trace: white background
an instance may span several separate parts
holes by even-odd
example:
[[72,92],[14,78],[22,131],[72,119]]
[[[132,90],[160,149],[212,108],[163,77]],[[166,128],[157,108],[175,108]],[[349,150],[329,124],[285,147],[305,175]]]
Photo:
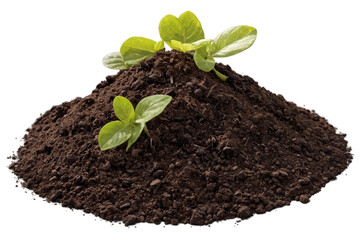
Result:
[[[360,171],[359,156],[360,152],[359,96],[360,66],[360,18],[358,1],[273,1],[194,1],[138,1],[34,1],[0,0],[0,7],[0,122],[0,239],[185,239],[189,238],[206,239],[309,239],[359,239],[360,195],[359,191]],[[207,38],[212,38],[227,28],[236,25],[250,25],[258,28],[258,38],[252,48],[228,59],[219,59],[238,72],[253,77],[259,84],[276,93],[281,93],[286,99],[315,110],[341,131],[348,134],[347,140],[353,149],[354,161],[338,180],[330,183],[318,194],[312,197],[309,204],[292,203],[290,207],[286,207],[261,215],[257,215],[238,224],[231,220],[201,227],[141,224],[128,228],[118,224],[113,225],[97,218],[47,203],[21,188],[15,188],[15,178],[7,168],[11,161],[5,158],[16,150],[25,131],[39,115],[53,106],[80,96],[87,96],[105,76],[116,72],[102,66],[101,60],[105,54],[118,50],[122,42],[132,36],[142,36],[159,40],[157,28],[160,19],[167,14],[178,15],[187,10],[193,11],[201,21]]]

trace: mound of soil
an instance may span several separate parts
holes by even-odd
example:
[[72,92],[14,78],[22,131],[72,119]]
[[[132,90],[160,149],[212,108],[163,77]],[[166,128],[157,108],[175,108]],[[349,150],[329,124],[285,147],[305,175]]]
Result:
[[[122,221],[126,226],[142,222],[173,224],[186,223],[197,225],[209,224],[215,221],[236,218],[247,219],[255,213],[261,214],[286,205],[295,200],[305,203],[309,202],[309,198],[347,168],[352,158],[344,134],[337,134],[335,128],[314,112],[304,109],[261,87],[251,77],[238,75],[228,66],[217,64],[216,68],[230,78],[224,83],[212,72],[206,73],[197,68],[190,55],[172,51],[162,51],[138,65],[122,71],[115,76],[108,76],[89,96],[54,106],[37,120],[27,132],[24,145],[18,149],[18,160],[9,167],[23,181],[23,185],[49,201],[61,203],[65,207],[80,209],[110,221]],[[114,149],[102,152],[98,145],[97,136],[102,126],[116,118],[112,108],[112,100],[119,95],[127,97],[136,105],[143,97],[156,94],[168,94],[174,98],[162,114],[148,123],[151,139],[143,133],[129,151],[125,152],[125,144]]]

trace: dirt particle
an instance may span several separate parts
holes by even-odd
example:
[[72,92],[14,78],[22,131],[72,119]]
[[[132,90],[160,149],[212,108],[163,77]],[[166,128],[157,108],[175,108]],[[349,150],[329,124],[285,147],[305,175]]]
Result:
[[136,90],[142,86],[142,84],[143,86],[145,82],[143,80],[139,79],[140,80],[136,80],[131,86],[131,89]]
[[133,158],[137,158],[141,155],[139,154],[143,151],[140,149],[134,149],[131,151],[131,155]]
[[238,217],[240,217],[242,219],[246,219],[252,216],[252,214],[253,214],[251,209],[247,206],[241,206],[237,211]]
[[125,226],[133,225],[134,224],[138,221],[138,217],[134,215],[130,215],[126,216],[123,222],[124,222]]
[[159,185],[161,182],[161,180],[160,179],[156,179],[154,180],[150,183],[151,188],[152,187]]
[[203,91],[202,90],[198,88],[197,90],[196,88],[194,92],[196,96],[201,97],[203,95]]
[[201,214],[195,213],[191,216],[190,220],[190,224],[197,225],[204,225],[204,221],[203,216],[199,215]]
[[171,219],[171,224],[174,225],[178,225],[179,223],[180,222],[176,219]]
[[121,211],[122,210],[130,207],[132,205],[128,202],[125,203],[120,206]]
[[57,200],[61,195],[61,192],[59,191],[54,192],[50,197],[49,200],[53,202]]
[[300,178],[299,183],[302,185],[306,185],[310,184],[311,181],[310,178],[306,177],[301,179]]
[[306,195],[300,195],[299,197],[299,201],[302,203],[309,203],[310,201],[309,197]]

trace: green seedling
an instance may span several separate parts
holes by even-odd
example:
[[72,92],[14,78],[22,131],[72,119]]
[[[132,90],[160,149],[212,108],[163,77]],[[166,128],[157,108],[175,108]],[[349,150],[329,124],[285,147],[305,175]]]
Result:
[[194,14],[188,11],[187,11],[178,18],[172,15],[167,15],[160,21],[159,28],[160,36],[164,42],[172,48],[179,51],[186,52],[192,52],[194,60],[198,68],[206,72],[213,71],[224,81],[228,77],[215,70],[215,62],[214,58],[219,57],[229,57],[250,48],[256,39],[257,31],[255,28],[248,26],[236,26],[228,29],[218,35],[214,40],[210,39],[205,39],[204,32],[200,22]]
[[164,42],[173,49],[183,52],[189,52],[193,54],[193,58],[198,68],[206,72],[214,71],[219,78],[225,81],[227,77],[215,69],[215,58],[228,57],[239,53],[247,49],[252,46],[256,39],[257,34],[257,30],[253,27],[243,25],[230,28],[221,33],[214,39],[206,39],[200,22],[196,16],[190,11],[186,11],[178,17],[171,15],[167,15],[160,21],[159,28],[159,33],[162,40],[158,42],[142,37],[132,37],[126,40],[122,45],[119,52],[110,53],[104,57],[103,64],[107,67],[112,69],[123,70],[129,68],[130,66],[137,65],[143,60],[152,56],[157,52],[164,49]]
[[114,111],[119,120],[108,123],[101,129],[98,138],[98,140],[101,150],[105,150],[113,148],[122,144],[128,141],[126,151],[136,142],[143,130],[150,136],[147,128],[146,123],[160,114],[161,114],[166,107],[171,101],[173,97],[166,95],[152,95],[141,100],[137,105],[135,111],[131,102],[127,98],[120,96],[115,97],[113,104]]

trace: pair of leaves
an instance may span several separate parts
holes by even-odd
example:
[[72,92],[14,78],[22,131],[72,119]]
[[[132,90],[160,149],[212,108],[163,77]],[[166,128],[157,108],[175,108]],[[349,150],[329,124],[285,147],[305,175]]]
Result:
[[208,72],[212,70],[222,79],[226,80],[227,77],[214,69],[215,63],[214,57],[229,57],[250,48],[256,39],[257,31],[255,28],[248,26],[236,26],[228,29],[218,35],[214,40],[208,39],[204,39],[204,33],[200,21],[192,12],[188,11],[181,14],[178,19],[172,15],[165,16],[161,21],[159,25],[159,30],[161,38],[173,49],[184,52],[194,52],[194,60],[197,66],[202,70]]
[[115,114],[120,121],[114,121],[107,124],[100,130],[98,140],[101,150],[105,150],[113,148],[122,144],[128,141],[126,152],[136,141],[145,127],[146,131],[146,123],[160,114],[171,101],[173,97],[166,95],[154,95],[142,99],[138,104],[135,110],[131,102],[127,98],[120,96],[115,97],[113,104]]
[[131,37],[124,42],[121,47],[119,52],[114,52],[107,55],[103,58],[103,64],[107,67],[111,69],[115,69],[120,70],[126,69],[133,65],[138,65],[141,61],[154,55],[158,51],[162,50],[164,47],[164,42],[162,41],[156,42],[150,39],[142,37]]
[[178,18],[172,15],[168,15],[163,18],[160,22],[159,27],[159,31],[161,39],[168,45],[172,48],[179,51],[186,52],[195,50],[191,43],[195,42],[199,40],[204,39],[204,32],[202,28],[201,24],[197,17],[190,11],[187,11],[182,14]]

